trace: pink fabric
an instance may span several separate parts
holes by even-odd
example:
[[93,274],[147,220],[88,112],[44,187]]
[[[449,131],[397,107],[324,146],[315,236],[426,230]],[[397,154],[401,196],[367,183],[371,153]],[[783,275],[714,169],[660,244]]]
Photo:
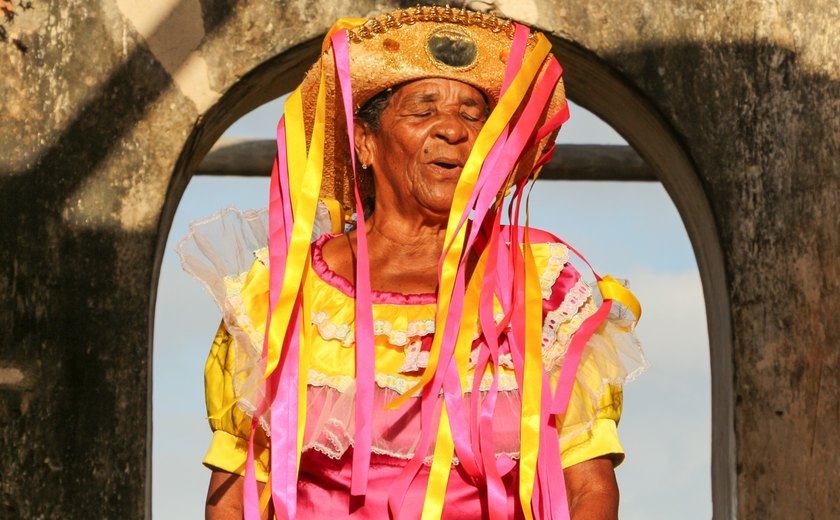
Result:
[[[308,451],[303,454],[299,478],[297,511],[301,518],[346,518],[380,520],[394,517],[389,516],[387,499],[391,485],[404,469],[403,461],[372,455],[368,478],[367,496],[352,498],[349,492],[351,477],[351,454],[346,454],[341,460],[335,460],[315,451]],[[450,475],[442,518],[463,520],[484,519],[491,518],[486,496],[473,484],[460,466],[456,466]],[[429,466],[422,466],[406,492],[400,514],[400,518],[420,518],[428,479]],[[503,518],[523,519],[516,496],[517,472],[516,467],[501,479],[506,489],[507,498]]]

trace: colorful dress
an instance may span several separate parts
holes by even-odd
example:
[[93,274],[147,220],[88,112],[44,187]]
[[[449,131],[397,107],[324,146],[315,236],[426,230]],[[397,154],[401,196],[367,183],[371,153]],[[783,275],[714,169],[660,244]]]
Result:
[[[321,254],[321,246],[332,237],[317,230],[305,285],[311,304],[307,415],[298,485],[298,513],[301,518],[387,518],[388,489],[407,461],[413,457],[420,440],[419,398],[397,410],[384,410],[385,404],[412,387],[426,366],[435,326],[435,295],[373,292],[376,381],[372,453],[367,496],[363,501],[350,497],[350,472],[354,434],[354,289],[351,283],[329,269]],[[213,343],[205,369],[206,403],[214,436],[203,463],[209,467],[243,475],[255,398],[268,301],[268,257],[266,248],[250,248],[261,241],[259,214],[243,215],[230,211],[200,225],[221,235],[245,222],[253,237],[238,238],[237,251],[253,250],[253,264],[247,268],[244,258],[234,262],[221,261],[206,241],[202,248],[201,231],[190,234],[180,248],[185,268],[206,284],[225,315]],[[559,439],[563,468],[597,457],[609,457],[616,466],[625,457],[616,432],[622,405],[622,384],[644,368],[644,358],[626,321],[615,315],[606,321],[586,346]],[[564,244],[533,245],[543,293],[543,361],[550,376],[557,377],[567,346],[581,322],[596,310],[595,293],[569,263],[569,251]],[[496,456],[505,472],[510,518],[518,517],[516,480],[519,440],[520,396],[509,353],[501,353],[499,389],[493,420]],[[443,512],[444,518],[466,513],[468,519],[486,516],[480,490],[454,459]],[[427,463],[407,494],[403,511],[406,518],[420,517],[432,451],[426,456]],[[265,418],[259,418],[263,427],[255,438],[257,479],[265,481],[267,474],[269,429]],[[480,386],[483,393],[490,386],[492,376],[484,373]],[[472,369],[481,339],[477,333],[473,346]],[[560,294],[558,280],[573,288]],[[474,371],[467,378],[467,388],[471,388]]]

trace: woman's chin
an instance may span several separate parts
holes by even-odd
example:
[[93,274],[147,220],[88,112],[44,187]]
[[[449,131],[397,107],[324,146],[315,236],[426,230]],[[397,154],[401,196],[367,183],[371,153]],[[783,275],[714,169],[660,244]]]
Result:
[[454,193],[447,196],[439,197],[430,200],[423,204],[424,209],[429,213],[437,216],[442,220],[444,225],[445,225],[449,217],[452,208]]

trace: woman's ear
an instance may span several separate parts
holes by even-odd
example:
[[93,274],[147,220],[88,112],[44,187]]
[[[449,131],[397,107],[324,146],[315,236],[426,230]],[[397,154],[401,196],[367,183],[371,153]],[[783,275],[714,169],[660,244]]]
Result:
[[375,148],[374,136],[368,125],[361,121],[356,120],[354,127],[354,143],[357,159],[364,166],[371,166],[373,161]]

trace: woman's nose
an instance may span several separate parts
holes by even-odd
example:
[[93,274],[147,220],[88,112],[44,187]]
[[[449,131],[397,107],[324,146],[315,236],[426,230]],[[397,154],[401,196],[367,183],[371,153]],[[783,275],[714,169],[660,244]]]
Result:
[[457,144],[466,141],[469,137],[469,132],[463,119],[457,114],[439,114],[437,122],[433,130],[435,137],[443,140],[450,144]]

